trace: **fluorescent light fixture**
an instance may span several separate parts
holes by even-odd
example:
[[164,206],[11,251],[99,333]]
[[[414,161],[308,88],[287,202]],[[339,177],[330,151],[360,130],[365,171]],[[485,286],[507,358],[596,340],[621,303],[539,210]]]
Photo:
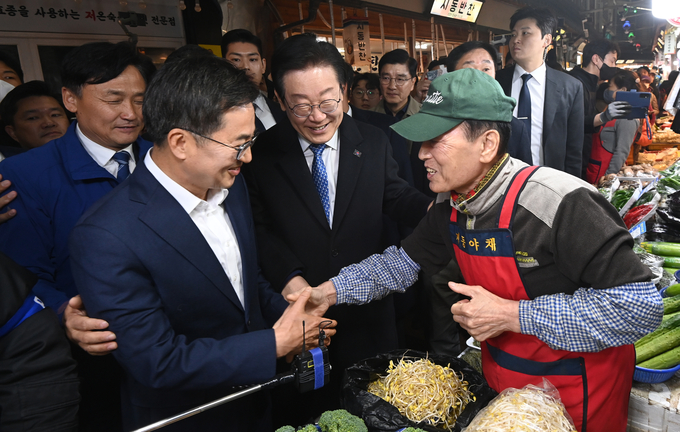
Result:
[[676,0],[652,0],[652,13],[654,17],[664,19],[676,18],[680,17],[680,2]]
[[627,59],[626,64],[631,64],[635,62],[635,60],[628,60]]

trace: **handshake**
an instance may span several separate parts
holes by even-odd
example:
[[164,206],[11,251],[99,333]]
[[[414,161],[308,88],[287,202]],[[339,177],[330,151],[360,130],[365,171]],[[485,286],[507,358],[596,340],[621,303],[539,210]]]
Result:
[[300,332],[303,320],[305,324],[305,333],[304,337],[307,348],[312,348],[318,346],[319,340],[319,326],[323,320],[332,324],[324,325],[326,336],[324,342],[326,346],[330,344],[331,336],[335,335],[337,322],[323,317],[329,307],[336,303],[335,289],[330,281],[324,283],[314,289],[300,276],[296,276],[287,284],[282,293],[289,305],[273,327],[275,333],[277,357],[285,357],[290,362],[295,355],[302,351],[302,341],[300,337]]

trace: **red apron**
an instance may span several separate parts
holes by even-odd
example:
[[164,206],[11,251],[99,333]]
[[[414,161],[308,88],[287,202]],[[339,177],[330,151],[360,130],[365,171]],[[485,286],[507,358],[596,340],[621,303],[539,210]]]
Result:
[[[626,431],[628,406],[635,361],[634,345],[610,348],[597,353],[573,352],[552,349],[535,336],[510,332],[506,332],[482,343],[482,362],[484,375],[490,386],[498,392],[510,387],[521,388],[528,384],[540,385],[544,376],[559,390],[561,398],[579,431],[608,432]],[[511,228],[518,197],[528,179],[538,167],[526,167],[517,173],[505,195],[499,217],[498,228],[487,230],[465,230],[457,224],[458,213],[454,207],[451,215],[450,232],[457,261],[467,284],[481,286],[500,297],[517,301],[529,300],[515,258],[515,251]]]
[[602,176],[605,176],[610,163],[613,156],[613,152],[610,152],[603,147],[600,135],[602,130],[606,127],[614,127],[616,120],[611,120],[600,128],[592,137],[592,145],[590,158],[586,173],[586,181],[592,184],[596,184]]

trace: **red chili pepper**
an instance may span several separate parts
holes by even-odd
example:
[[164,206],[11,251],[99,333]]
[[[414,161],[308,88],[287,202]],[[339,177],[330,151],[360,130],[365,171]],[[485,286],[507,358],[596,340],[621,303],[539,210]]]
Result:
[[629,229],[633,227],[647,216],[654,208],[654,204],[647,204],[638,206],[629,210],[623,218],[624,222]]

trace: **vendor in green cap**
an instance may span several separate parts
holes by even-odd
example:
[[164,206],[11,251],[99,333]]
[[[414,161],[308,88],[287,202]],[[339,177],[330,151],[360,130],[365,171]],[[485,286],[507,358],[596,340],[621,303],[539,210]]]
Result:
[[314,289],[315,304],[363,304],[411,286],[422,268],[427,276],[436,273],[453,259],[461,271],[457,283],[449,282],[450,288],[462,297],[452,308],[453,319],[481,342],[484,376],[495,391],[542,383],[543,376],[560,390],[560,396],[579,431],[625,431],[635,360],[633,342],[658,327],[663,314],[663,303],[651,280],[652,274],[632,251],[633,241],[615,208],[591,186],[575,177],[550,168],[530,166],[507,155],[506,147],[515,100],[506,96],[498,82],[476,69],[461,69],[433,80],[420,112],[391,127],[408,140],[424,142],[418,156],[425,162],[431,189],[438,194],[437,202],[401,248],[391,247],[343,270],[338,276]]

